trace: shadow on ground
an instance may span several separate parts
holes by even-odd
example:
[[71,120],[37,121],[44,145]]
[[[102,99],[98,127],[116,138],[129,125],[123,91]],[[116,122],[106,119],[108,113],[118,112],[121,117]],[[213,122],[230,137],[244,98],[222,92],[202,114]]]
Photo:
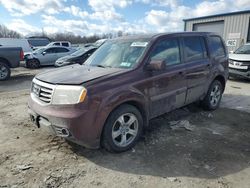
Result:
[[[230,109],[225,109],[221,108],[211,113],[203,111],[192,105],[188,107],[180,109],[152,120],[149,127],[141,141],[130,151],[119,154],[113,154],[108,152],[103,149],[99,150],[91,150],[85,149],[79,146],[73,145],[71,149],[80,157],[85,157],[96,164],[108,169],[129,173],[144,175],[148,175],[164,177],[183,176],[205,178],[215,178],[238,172],[249,167],[250,163],[250,114]],[[183,128],[172,130],[169,124],[170,121],[182,119],[188,120],[194,129],[191,132]]]

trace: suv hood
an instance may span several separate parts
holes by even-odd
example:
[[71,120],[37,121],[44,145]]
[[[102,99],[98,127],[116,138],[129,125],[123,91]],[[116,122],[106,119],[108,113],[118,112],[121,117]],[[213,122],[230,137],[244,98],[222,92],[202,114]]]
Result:
[[110,68],[105,68],[90,66],[75,64],[77,65],[68,66],[51,70],[41,73],[36,76],[37,79],[45,82],[55,84],[76,85],[82,84],[82,83],[96,79],[104,76],[113,74],[124,71],[124,69]]
[[238,61],[250,61],[250,54],[229,54],[229,59],[230,59]]

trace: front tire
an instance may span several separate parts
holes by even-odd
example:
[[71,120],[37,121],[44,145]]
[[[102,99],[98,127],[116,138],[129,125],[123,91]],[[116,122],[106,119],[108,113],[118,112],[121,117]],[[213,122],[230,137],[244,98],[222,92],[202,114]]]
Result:
[[112,112],[111,113],[106,122],[104,128],[102,138],[102,146],[107,150],[113,152],[122,152],[131,149],[136,143],[140,137],[142,132],[143,126],[143,121],[142,116],[139,110],[135,107],[131,105],[124,104],[119,107]]
[[218,80],[214,80],[210,86],[206,96],[202,102],[204,109],[209,110],[214,110],[218,108],[219,107],[223,92],[223,88],[222,83]]
[[10,78],[11,71],[9,67],[6,63],[0,62],[0,81],[6,80]]

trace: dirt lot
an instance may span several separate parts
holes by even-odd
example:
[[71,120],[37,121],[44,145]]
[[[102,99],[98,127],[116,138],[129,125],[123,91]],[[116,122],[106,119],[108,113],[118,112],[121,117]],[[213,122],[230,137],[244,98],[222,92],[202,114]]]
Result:
[[[0,187],[151,187],[191,187],[222,188],[235,187],[248,188],[250,184],[250,88],[250,82],[239,80],[229,81],[223,99],[221,108],[213,112],[206,112],[193,105],[172,112],[151,121],[149,129],[136,147],[130,151],[120,154],[111,154],[102,149],[98,150],[90,150],[74,145],[69,144],[62,139],[56,138],[37,128],[30,122],[27,112],[27,99],[29,95],[29,88],[33,75],[42,70],[31,71],[24,68],[14,69],[11,80],[0,83]],[[175,120],[184,120],[180,122]]]

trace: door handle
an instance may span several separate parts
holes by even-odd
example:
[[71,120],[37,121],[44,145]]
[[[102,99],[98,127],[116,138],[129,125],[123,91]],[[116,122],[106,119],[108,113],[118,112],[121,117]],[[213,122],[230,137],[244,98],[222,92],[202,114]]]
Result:
[[207,64],[207,67],[211,67],[211,64]]

